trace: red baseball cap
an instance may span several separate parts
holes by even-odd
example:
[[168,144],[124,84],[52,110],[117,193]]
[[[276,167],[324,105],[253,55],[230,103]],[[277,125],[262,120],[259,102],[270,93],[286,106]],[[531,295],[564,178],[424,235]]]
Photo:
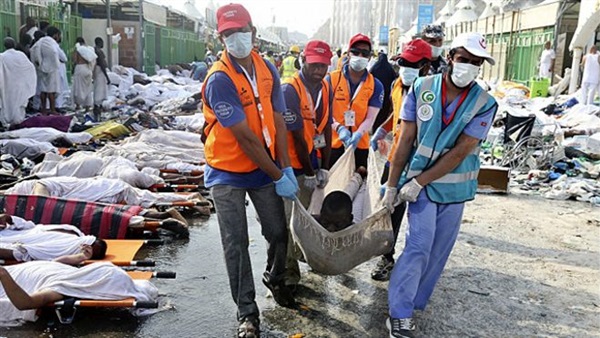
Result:
[[331,63],[331,59],[333,55],[331,51],[330,47],[326,42],[319,40],[310,40],[306,45],[304,49],[304,54],[306,59],[306,63],[317,63],[329,65]]
[[363,34],[359,33],[357,34],[351,38],[349,45],[349,48],[352,48],[353,45],[359,42],[364,42],[368,44],[372,50],[372,43],[369,37]]
[[411,41],[404,46],[401,53],[400,58],[404,59],[409,62],[416,63],[424,59],[430,60],[432,57],[432,49],[430,44],[419,38]]
[[236,29],[246,27],[252,21],[249,12],[240,4],[232,4],[225,5],[221,7],[217,11],[217,23],[218,33],[221,33],[226,30],[231,29]]

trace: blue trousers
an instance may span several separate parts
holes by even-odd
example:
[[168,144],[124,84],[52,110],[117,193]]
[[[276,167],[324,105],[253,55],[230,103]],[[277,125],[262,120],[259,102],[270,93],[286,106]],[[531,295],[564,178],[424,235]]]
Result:
[[408,224],[405,246],[401,255],[392,272],[390,279],[388,293],[389,310],[391,318],[405,318],[412,317],[414,309],[424,310],[445,265],[456,240],[459,230],[464,208],[464,203],[456,204],[438,204],[429,200],[423,188],[416,202],[408,204],[408,210],[407,214]]

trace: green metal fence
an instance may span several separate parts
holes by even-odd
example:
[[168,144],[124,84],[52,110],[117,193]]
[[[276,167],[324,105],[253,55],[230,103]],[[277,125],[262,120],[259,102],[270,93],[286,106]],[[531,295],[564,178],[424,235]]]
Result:
[[[19,27],[17,23],[16,4],[16,0],[0,0],[0,26],[2,30],[0,36],[2,40],[7,37],[12,37],[18,41],[18,35]],[[0,50],[4,52],[4,46],[0,45]]]
[[155,75],[156,51],[156,26],[150,23],[144,23],[144,50],[143,57],[144,55],[143,66],[143,72],[149,75]]
[[196,59],[200,60],[204,59],[205,51],[205,43],[198,38],[197,34],[184,30],[158,26],[151,23],[144,23],[144,72],[150,75],[154,74],[155,63],[163,67],[178,63],[190,63]]
[[507,73],[512,80],[526,84],[530,79],[538,73],[538,63],[546,41],[554,41],[554,28],[548,27],[549,28],[534,29],[518,33],[513,36],[513,49],[510,54],[512,63],[508,65]]

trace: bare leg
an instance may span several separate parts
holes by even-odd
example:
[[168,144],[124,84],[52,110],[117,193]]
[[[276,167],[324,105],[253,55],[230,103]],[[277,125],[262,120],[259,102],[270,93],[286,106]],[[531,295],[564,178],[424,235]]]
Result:
[[40,100],[41,102],[40,107],[40,111],[42,115],[47,115],[46,101],[47,99],[47,93],[43,92],[41,92],[40,95]]
[[38,182],[37,181],[33,188],[32,194],[35,195],[46,196],[50,196],[50,194],[47,188],[42,184]]
[[48,93],[48,97],[50,102],[50,113],[54,114],[58,113],[56,111],[56,93]]
[[13,254],[13,250],[9,249],[4,249],[0,248],[0,259],[7,260],[15,260],[15,258]]

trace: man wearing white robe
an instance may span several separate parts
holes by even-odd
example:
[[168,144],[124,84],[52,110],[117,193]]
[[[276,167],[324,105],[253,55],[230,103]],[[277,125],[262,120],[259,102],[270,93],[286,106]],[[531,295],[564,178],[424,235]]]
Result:
[[99,113],[101,105],[108,95],[108,86],[110,82],[107,72],[107,62],[106,57],[103,51],[104,43],[102,38],[98,37],[95,40],[95,51],[97,56],[97,60],[96,65],[94,69],[93,79],[94,85],[94,104],[97,109],[97,113]]
[[28,103],[29,98],[35,95],[37,81],[37,77],[35,68],[24,53],[16,50],[16,41],[9,37],[4,39],[5,52],[0,54],[0,124],[6,126],[17,124],[21,123],[25,118],[25,109]]
[[39,72],[39,82],[41,94],[40,93],[41,104],[40,109],[41,113],[45,115],[48,113],[46,103],[48,100],[50,107],[50,113],[56,114],[56,95],[60,90],[60,63],[63,62],[60,58],[59,48],[58,43],[61,38],[61,32],[55,27],[51,26],[47,28],[47,35],[35,43],[31,51],[31,57]]
[[77,39],[76,48],[73,54],[73,59],[75,66],[73,73],[73,81],[72,96],[77,109],[83,106],[86,110],[93,105],[93,99],[92,95],[93,87],[93,71],[97,57],[93,47],[87,46],[83,38],[79,37]]

